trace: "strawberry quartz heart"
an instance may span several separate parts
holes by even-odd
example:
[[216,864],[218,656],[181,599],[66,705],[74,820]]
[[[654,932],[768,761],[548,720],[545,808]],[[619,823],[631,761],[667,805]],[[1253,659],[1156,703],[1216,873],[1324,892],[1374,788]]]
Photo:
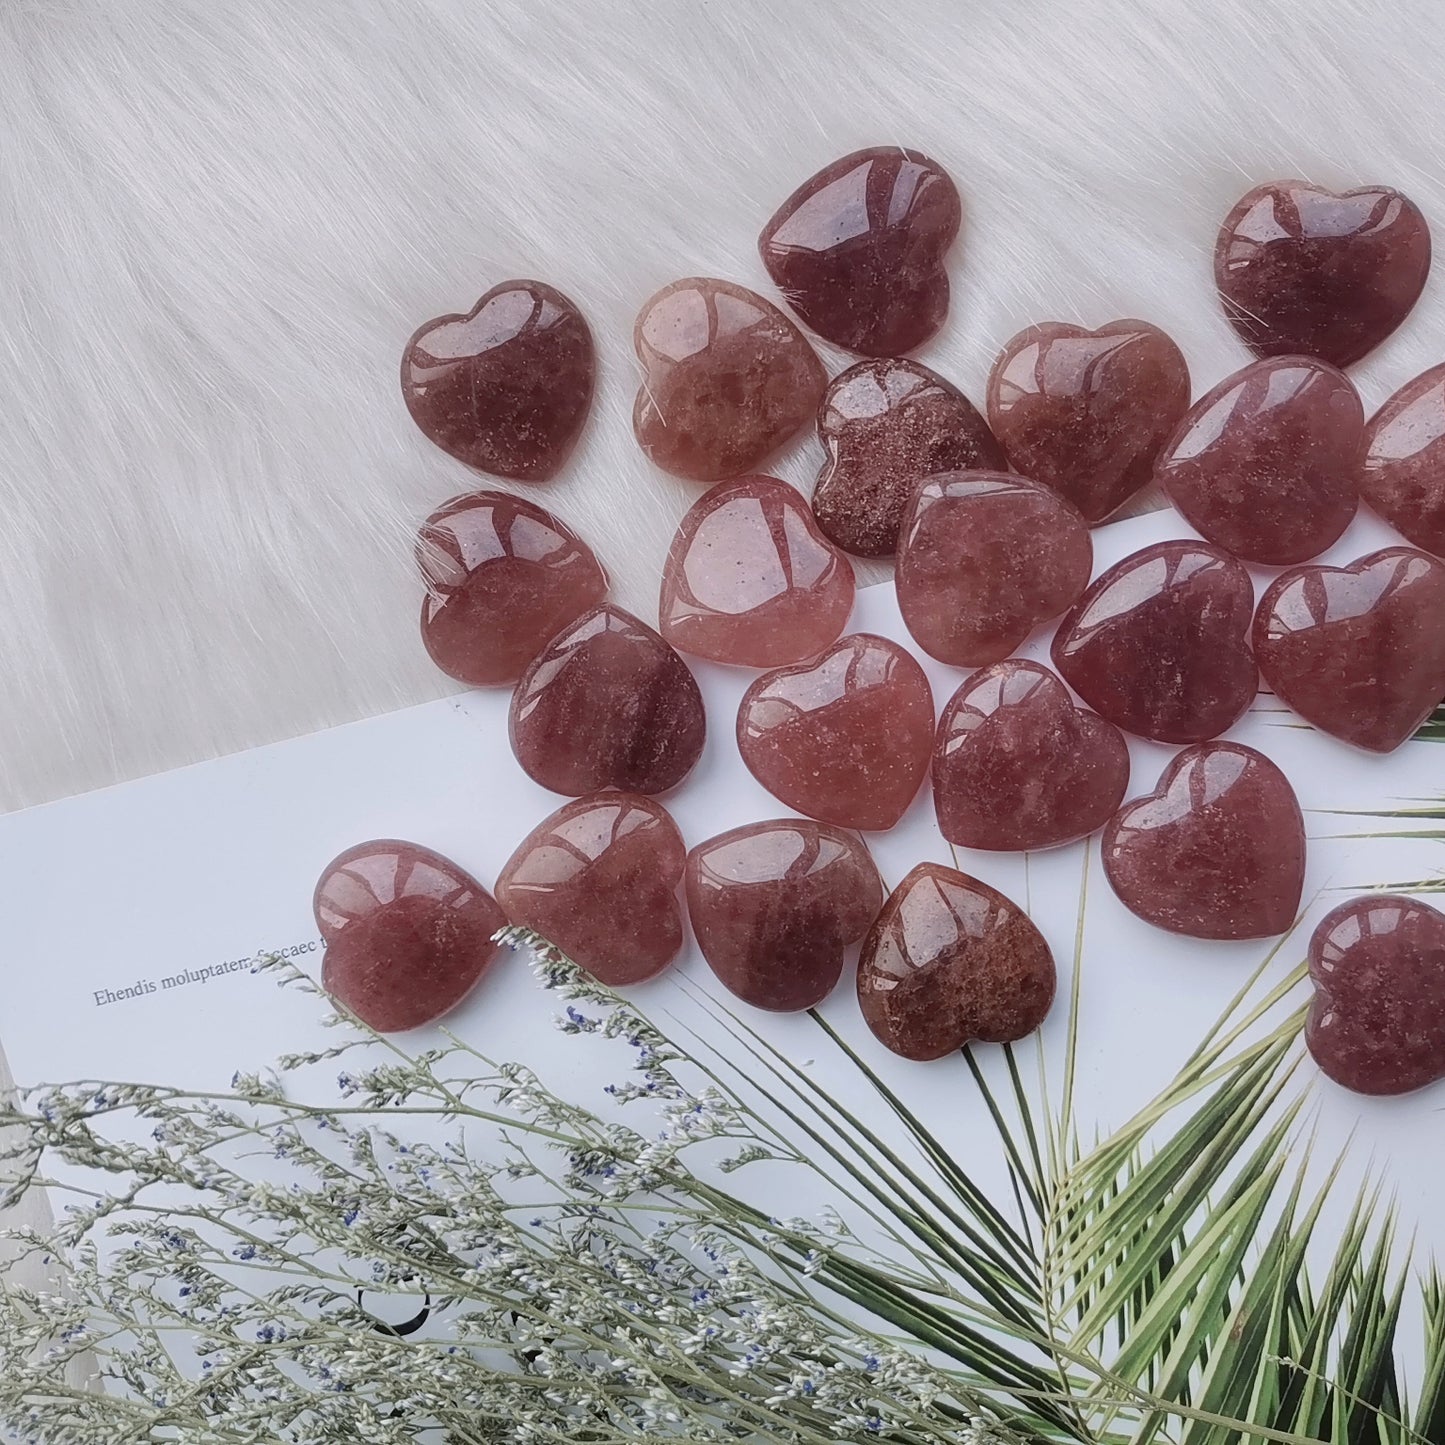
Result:
[[326,945],[321,983],[330,996],[375,1031],[390,1033],[408,1030],[433,1021],[460,1004],[499,954],[492,937],[508,923],[500,907],[479,883],[450,860],[417,844],[390,839],[361,843],[338,856],[323,871],[313,899],[315,918]]
[[1445,556],[1445,365],[1439,365],[1414,378],[1388,399],[1366,428],[1366,452],[1359,483],[1364,500],[1412,544],[1439,557]]
[[1430,269],[1431,245],[1428,227],[1418,208],[1398,191],[1385,187],[1366,187],[1337,194],[1298,179],[1265,183],[1246,193],[1225,218],[1214,249],[1215,278],[1227,318],[1251,350],[1262,356],[1304,353],[1344,368],[1365,356],[1400,325],[1419,297]]
[[1183,750],[1168,764],[1154,792],[1126,804],[1106,827],[1101,848],[1106,877],[1122,902],[1139,917],[1167,931],[1205,939],[1244,939],[1268,937],[1287,931],[1296,916],[1303,886],[1306,847],[1302,815],[1290,782],[1276,765],[1254,749],[1230,742],[1213,742]]
[[466,464],[492,474],[527,481],[545,481],[561,469],[579,437],[591,404],[595,379],[594,347],[588,325],[574,303],[559,291],[538,281],[512,280],[488,290],[470,313],[441,316],[423,325],[408,342],[400,368],[403,397],[416,424],[438,446]]
[[947,703],[939,723],[932,765],[933,789],[940,831],[950,843],[970,848],[1009,851],[1049,848],[1081,838],[1105,825],[1121,803],[1129,776],[1129,755],[1123,736],[1112,724],[1075,706],[1064,685],[1048,669],[1029,661],[1009,659],[970,676]]
[[1337,541],[1353,518],[1357,507],[1356,479],[1363,442],[1364,411],[1354,384],[1337,368],[1311,357],[1295,356],[1258,360],[1226,379],[1195,404],[1159,459],[1155,476],[1180,512],[1205,537],[1246,561],[1286,566],[1310,559]]
[[1375,552],[1344,568],[1305,565],[1279,575],[1262,597],[1254,625],[1254,651],[1264,678],[1280,700],[1318,728],[1356,746],[1375,752],[1392,752],[1418,729],[1445,694],[1445,564],[1414,549],[1399,547]]
[[667,811],[651,799],[635,794],[609,792],[570,802],[539,824],[517,848],[497,879],[496,896],[512,922],[538,933],[604,984],[614,987],[638,983],[662,972],[676,957],[684,941],[678,895],[686,857],[685,843]]
[[841,976],[846,948],[865,935],[883,901],[883,886],[869,852],[858,838],[828,825],[795,819],[760,822],[727,832],[697,846],[687,858],[686,888],[690,917],[701,951],[717,977],[733,993],[755,1007],[775,1011],[794,1011],[814,1007],[830,994]]
[[681,657],[652,629],[619,608],[607,605],[592,609],[559,634],[532,663],[514,691],[509,720],[512,748],[523,769],[541,786],[569,796],[581,796],[608,788],[647,794],[663,793],[679,784],[695,766],[705,741],[705,709],[697,683]]
[[1309,969],[1315,992],[1304,1025],[1307,1047],[1325,1075],[1347,1088],[1366,1095],[1394,1095],[1412,1092],[1445,1076],[1445,915],[1424,903],[1398,895],[1378,894],[1353,899],[1332,910],[1316,928],[1309,947]]
[[938,330],[948,309],[949,281],[942,262],[959,229],[963,210],[954,183],[939,165],[922,154],[894,147],[860,150],[834,162],[812,177],[787,199],[763,229],[758,243],[764,266],[793,309],[813,331],[840,346],[866,355],[896,357],[920,345]]
[[763,674],[745,692],[737,718],[737,743],[744,762],[761,784],[790,808],[841,827],[877,830],[892,828],[911,804],[927,772],[932,744],[934,716],[929,683],[916,659],[889,639],[868,634],[846,636],[812,661]]
[[905,518],[896,572],[897,600],[911,635],[933,658],[957,666],[974,667],[1006,659],[1038,626],[1070,608],[1088,584],[1093,554],[1088,524],[1074,507],[1041,484],[1003,473],[973,471],[940,474],[927,479],[917,490]]
[[661,290],[643,306],[636,324],[633,343],[644,373],[632,413],[635,434],[644,452],[660,469],[691,480],[710,482],[754,471],[816,414],[827,379],[820,360],[797,327],[778,309],[752,291],[721,279],[685,278]]
[[530,662],[562,627],[605,599],[608,579],[590,548],[560,521],[530,501],[486,490],[455,498],[430,516],[421,530],[416,556],[429,590],[421,612],[421,637],[432,660],[448,675],[474,686],[514,685]]
[[1141,549],[1101,575],[1062,621],[1052,645],[1053,664],[1071,686],[1099,715],[1128,731],[1164,742],[1189,743],[1215,737],[1235,722],[1254,698],[1258,675],[1246,641],[1253,607],[1252,584],[1241,562],[1206,542],[1170,541]]
[[1119,320],[1092,331],[1056,321],[1032,326],[1009,341],[995,362],[987,385],[988,420],[1014,471],[1041,482],[1069,500],[1092,525],[1106,520],[1150,481],[1154,460],[1190,405],[1190,376],[1182,352],[1165,333],[1145,321]]
[[851,566],[819,531],[805,500],[794,488],[770,476],[753,476],[712,487],[684,517],[665,562],[659,610],[661,635],[679,650],[720,662],[763,668],[797,661],[815,655],[839,637],[854,605],[854,579]]
[[935,863],[922,863],[911,871],[889,897],[864,943],[856,978],[860,1008],[871,1031],[892,1052],[913,1060],[932,1060],[958,1050],[972,1040],[997,1043],[1019,1040],[1040,1027],[1053,1001],[1057,978],[1050,948],[1030,918],[1009,899],[975,878]]

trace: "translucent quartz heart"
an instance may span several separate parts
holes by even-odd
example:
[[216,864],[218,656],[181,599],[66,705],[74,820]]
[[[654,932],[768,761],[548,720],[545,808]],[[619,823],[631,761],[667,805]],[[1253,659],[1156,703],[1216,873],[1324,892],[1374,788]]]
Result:
[[1253,607],[1253,591],[1247,571],[1235,558],[1206,542],[1173,541],[1153,545],[1129,556],[1099,577],[1061,623],[1052,645],[1052,662],[1070,685],[1098,714],[1128,731],[1164,742],[1187,743],[1213,738],[1233,724],[1254,699],[1258,675],[1246,641]]
[[1077,600],[1089,582],[1093,552],[1088,525],[1077,510],[1050,489],[1023,478],[995,472],[969,471],[933,475],[917,490],[904,521],[896,573],[897,602],[911,635],[927,653],[941,661],[958,666],[979,666],[1007,658],[1039,625],[1061,614]]
[[1367,187],[1337,194],[1297,179],[1262,183],[1242,197],[1223,222],[1214,251],[1215,278],[1227,317],[1246,344],[1259,356],[1306,353],[1343,367],[1363,358],[1399,326],[1421,293],[1430,267],[1431,246],[1428,226],[1416,206],[1399,192],[1385,187]]
[[1420,374],[1390,397],[1366,426],[1365,456],[1359,482],[1362,498],[1412,544],[1438,556],[1445,556],[1445,364]]
[[1309,969],[1315,992],[1306,1020],[1305,1036],[1308,1049],[1325,1074],[1348,1089],[1367,1095],[1396,1095],[1416,1090],[1445,1076],[1445,915],[1423,902],[1396,895],[1378,894],[1353,899],[1333,909],[1316,928],[1309,946]]
[[867,633],[845,637],[810,662],[772,671],[755,680],[744,695],[737,718],[737,740],[742,759],[761,784],[789,807],[837,826],[872,830],[893,828],[914,799],[927,771],[932,746],[934,713],[928,681],[916,659],[891,640]]
[[1376,752],[1391,752],[1415,732],[1445,695],[1445,564],[1421,552],[1401,547],[1375,552],[1344,568],[1305,565],[1279,575],[1262,596],[1253,629],[1254,649],[1261,673],[1280,701],[1320,729],[1356,746]]
[[608,792],[570,802],[539,824],[517,848],[497,879],[497,898],[513,923],[537,932],[604,984],[615,987],[637,983],[657,975],[675,959],[684,941],[678,895],[687,849],[675,824],[662,806],[638,794]]
[[417,558],[428,588],[421,615],[421,635],[430,657],[445,673],[472,686],[512,685],[556,632],[607,596],[607,577],[590,548],[558,519],[529,501],[485,490],[452,499],[427,519],[419,538]]
[[508,924],[500,907],[479,883],[450,860],[414,843],[387,839],[364,842],[339,855],[323,871],[315,891],[312,909],[326,945],[321,983],[329,995],[372,1029],[389,1033],[412,1029],[437,1019],[462,1002],[500,951],[492,936]]
[[1008,463],[981,414],[956,387],[922,365],[904,358],[861,361],[835,378],[826,391],[818,418],[818,436],[829,454],[816,482],[811,505],[822,531],[845,550],[861,556],[887,556],[896,550],[901,520],[920,478],[933,473],[975,469],[1003,471]]
[[488,290],[469,314],[442,316],[423,325],[408,342],[400,368],[403,397],[416,424],[437,445],[466,464],[495,475],[529,481],[546,480],[560,470],[577,441],[590,408],[595,382],[594,347],[586,321],[571,299],[542,282],[513,279]]
[[1196,403],[1160,457],[1155,475],[1176,507],[1199,533],[1242,559],[1273,565],[1297,564],[1319,554],[1341,537],[1357,509],[1356,477],[1362,449],[1364,417],[1360,397],[1345,373],[1313,357],[1273,357],[1255,362],[1226,379]]
[[524,770],[542,786],[569,796],[581,796],[607,788],[650,794],[661,793],[679,784],[694,767],[702,751],[706,730],[704,704],[695,680],[680,656],[652,629],[619,608],[607,604],[585,614],[558,635],[527,669],[512,698],[509,722],[513,751]]
[[1147,321],[1119,320],[1092,331],[1055,321],[1032,326],[1013,338],[998,356],[988,380],[988,421],[1014,470],[1047,485],[1074,504],[1092,525],[1105,520],[1149,482],[1155,458],[1189,407],[1190,379],[1186,361],[1174,341]]
[[1167,931],[1204,939],[1248,939],[1277,935],[1289,929],[1298,910],[1304,879],[1305,839],[1302,815],[1290,782],[1276,765],[1254,749],[1230,742],[1212,742],[1182,750],[1166,768],[1155,791],[1124,806],[1105,828],[1101,849],[1106,876],[1118,897],[1134,914]]
[[847,349],[872,356],[897,356],[920,345],[937,331],[947,312],[950,285],[942,263],[959,230],[963,210],[957,190],[944,170],[926,156],[894,146],[857,151],[836,161],[809,179],[785,201],[761,232],[759,247],[765,268],[796,313],[818,334]]
[[670,284],[644,304],[635,327],[634,346],[645,373],[634,405],[633,426],[643,451],[659,468],[684,478],[708,482],[752,472],[815,415],[827,378],[821,363],[802,333],[781,311],[750,290],[720,279],[688,278]]
[[691,921],[700,948],[717,977],[731,992],[756,1007],[778,1012],[813,1008],[830,994],[841,976],[846,948],[865,935],[883,901],[883,885],[866,847],[854,836],[827,825],[795,819],[755,823],[720,835],[694,848],[687,861],[686,890]]
[[951,844],[978,849],[1013,851],[1047,848],[1077,840],[1103,826],[1120,806],[1129,777],[1129,750],[1119,730],[1095,715],[1076,708],[1063,683],[1047,669],[1030,661],[1009,659],[970,676],[946,704],[938,728],[932,767],[933,791],[940,831]]
[[889,897],[864,943],[856,977],[862,1015],[875,1036],[894,1053],[913,1060],[932,1060],[954,1052],[972,1040],[1001,1043],[1021,1039],[1039,1027],[1049,1010],[1057,985],[1051,949],[1028,916],[1003,895],[977,879],[935,863],[921,863],[910,872]]
[[769,476],[751,476],[710,488],[683,518],[664,565],[659,613],[661,635],[677,649],[720,662],[767,668],[812,656],[839,638],[854,604],[854,579],[851,566],[819,531],[805,500],[792,486]]

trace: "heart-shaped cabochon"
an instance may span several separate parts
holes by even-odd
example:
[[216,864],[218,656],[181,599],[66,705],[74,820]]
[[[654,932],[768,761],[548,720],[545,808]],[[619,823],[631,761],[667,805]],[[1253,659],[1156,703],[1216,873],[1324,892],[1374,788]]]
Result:
[[1359,479],[1361,497],[1412,544],[1439,557],[1445,557],[1445,363],[1423,372],[1393,394],[1366,425],[1365,456]]

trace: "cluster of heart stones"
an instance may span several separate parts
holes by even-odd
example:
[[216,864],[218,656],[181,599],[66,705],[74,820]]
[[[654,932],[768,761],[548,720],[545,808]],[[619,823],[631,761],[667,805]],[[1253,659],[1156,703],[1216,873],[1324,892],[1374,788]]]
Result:
[[[890,146],[844,156],[799,187],[761,231],[760,258],[793,315],[734,281],[692,276],[665,287],[640,308],[633,341],[643,374],[633,417],[638,445],[663,470],[709,486],[680,525],[663,571],[657,629],[608,602],[606,574],[583,539],[530,500],[483,490],[447,502],[421,529],[422,639],[439,668],[472,686],[513,687],[509,736],[519,764],[542,786],[572,799],[523,839],[490,894],[449,860],[414,844],[385,839],[350,849],[328,867],[315,893],[328,990],[378,1030],[410,1029],[453,1008],[488,967],[503,921],[535,930],[608,985],[634,985],[669,967],[685,939],[680,894],[704,957],[728,990],[760,1010],[807,1010],[828,997],[858,943],[857,1002],[876,1038],[902,1057],[932,1060],[973,1041],[1014,1041],[1040,1026],[1055,993],[1049,945],[1017,904],[959,869],[922,862],[888,895],[860,832],[893,828],[930,778],[938,826],[952,845],[991,852],[1052,848],[1098,833],[1106,878],[1127,908],[1157,927],[1199,939],[1271,938],[1293,927],[1305,877],[1304,821],[1290,781],[1265,755],[1219,737],[1243,715],[1263,678],[1284,704],[1320,730],[1375,753],[1398,748],[1445,694],[1445,365],[1410,381],[1369,421],[1345,371],[1402,323],[1430,268],[1429,228],[1410,200],[1383,186],[1335,194],[1297,180],[1258,185],[1226,217],[1215,248],[1215,281],[1228,319],[1256,358],[1192,403],[1189,370],[1176,343],[1147,321],[1034,325],[1007,343],[991,369],[982,412],[950,382],[907,356],[942,326],[950,298],[945,259],[963,218],[955,184],[930,158]],[[403,396],[421,430],[468,466],[522,482],[546,481],[562,468],[583,427],[595,383],[594,342],[577,305],[542,282],[510,281],[415,333],[402,360]],[[1411,898],[1370,895],[1334,910],[1313,934],[1307,1043],[1325,1073],[1355,1091],[1396,1094],[1445,1075],[1445,916]],[[753,776],[796,816],[762,820],[688,847],[660,802],[696,765],[707,729],[703,699],[682,654],[759,670],[736,716],[736,745]],[[968,673],[937,719],[927,676],[908,649],[885,637],[844,633],[855,595],[848,555],[896,558],[897,603],[918,648]],[[1145,547],[1092,580],[1091,533],[1154,479],[1199,536]],[[1343,535],[1361,497],[1408,541],[1338,569],[1311,561]],[[827,456],[810,497],[758,469],[812,418]],[[1152,790],[1130,798],[1126,732],[1181,747]],[[831,381],[802,327],[862,358]],[[1050,668],[1012,655],[1040,626],[1056,622]],[[1283,569],[1256,604],[1246,562]]]

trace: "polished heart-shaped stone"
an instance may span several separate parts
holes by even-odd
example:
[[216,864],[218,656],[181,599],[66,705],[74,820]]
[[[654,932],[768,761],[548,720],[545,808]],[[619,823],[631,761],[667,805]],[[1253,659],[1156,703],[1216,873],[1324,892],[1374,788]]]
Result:
[[337,856],[322,872],[313,897],[314,916],[326,945],[321,982],[327,993],[369,1027],[384,1033],[407,1031],[442,1017],[466,997],[501,951],[492,937],[508,924],[502,910],[486,889],[451,860],[421,845],[392,839],[364,841]]
[[708,490],[683,518],[664,565],[659,611],[661,635],[679,650],[719,662],[763,668],[797,661],[815,655],[840,636],[854,604],[854,579],[851,565],[819,531],[805,499],[791,486],[770,476],[752,476],[720,484]]
[[1182,352],[1162,330],[1144,321],[1126,318],[1093,330],[1054,321],[1031,326],[1008,342],[995,362],[988,381],[987,404],[989,422],[1013,469],[1048,486],[1071,502],[1092,525],[1106,520],[1149,482],[1155,459],[1190,405],[1190,376]]
[[1244,560],[1271,565],[1288,565],[1314,558],[1341,537],[1357,510],[1357,473],[1363,445],[1364,409],[1353,383],[1337,368],[1310,356],[1287,356],[1258,360],[1227,378],[1195,404],[1161,455],[1154,474],[1180,513],[1205,537]]
[[428,588],[421,615],[421,635],[431,659],[448,675],[474,686],[513,685],[544,646],[567,624],[606,598],[607,576],[587,544],[551,514],[527,500],[488,490],[454,498],[426,519],[418,540],[417,559]]
[[861,150],[838,159],[805,182],[782,205],[762,230],[758,246],[765,268],[789,304],[811,329],[839,346],[870,356],[899,356],[922,344],[938,330],[948,310],[949,282],[942,263],[960,228],[962,209],[957,189],[941,166],[920,153],[891,146]]
[[1180,540],[1156,544],[1131,555],[1100,576],[1060,624],[1051,648],[1053,664],[1074,690],[1101,716],[1130,732],[1164,742],[1189,743],[1213,738],[1233,724],[1251,703],[1257,689],[1257,673],[1247,640],[1254,605],[1250,577],[1240,562],[1209,543]]
[[864,936],[883,902],[883,885],[868,850],[857,837],[825,824],[795,819],[758,822],[719,835],[693,849],[686,863],[686,893],[692,926],[703,955],[721,982],[733,993],[755,1007],[775,1011],[794,1011],[814,1007],[830,994],[841,976],[846,949]]
[[1281,180],[1258,185],[1239,200],[1223,222],[1214,251],[1215,278],[1227,319],[1256,355],[1308,354],[1343,368],[1364,357],[1400,325],[1419,297],[1430,268],[1431,244],[1428,226],[1414,202],[1390,187],[1372,186],[1336,193],[1300,180]]
[[1287,777],[1271,760],[1250,747],[1230,742],[1210,742],[1180,751],[1165,769],[1154,792],[1125,804],[1105,828],[1101,848],[1105,873],[1117,897],[1137,916],[1166,931],[1204,939],[1247,939],[1274,936],[1288,930],[1296,916],[1303,887],[1306,845],[1301,809]]
[[706,738],[705,710],[695,678],[677,652],[655,631],[621,609],[607,604],[584,614],[555,637],[529,667],[513,694],[508,722],[513,750],[524,771],[543,787],[575,798],[608,788],[647,794],[658,794],[677,786],[695,766]]
[[928,770],[934,720],[931,692],[923,669],[908,652],[887,638],[866,633],[844,637],[812,661],[763,674],[744,693],[737,719],[737,743],[744,762],[761,784],[790,808],[841,827],[877,830],[892,828],[911,804]]
[[798,328],[778,309],[752,291],[724,280],[686,277],[662,289],[643,306],[636,324],[633,343],[644,373],[633,412],[634,431],[644,452],[659,468],[681,477],[706,483],[753,471],[815,415],[827,380],[821,362]]
[[1254,650],[1262,675],[1280,701],[1324,732],[1372,752],[1391,752],[1415,733],[1445,694],[1445,564],[1415,549],[1399,547],[1375,552],[1346,567],[1302,566],[1280,574],[1262,596],[1253,629]]
[[1360,493],[1369,506],[1414,545],[1439,557],[1445,557],[1445,365],[1438,365],[1407,383],[1387,400],[1366,427],[1364,460],[1359,480]]
[[595,383],[595,357],[590,329],[575,303],[554,288],[538,281],[512,279],[487,291],[470,313],[446,315],[425,323],[409,340],[402,359],[401,384],[406,405],[420,429],[438,446],[468,465],[494,475],[528,481],[546,481],[561,469],[580,435],[590,407]]
[[827,388],[818,416],[818,433],[828,455],[815,483],[812,506],[821,529],[840,547],[859,556],[888,556],[896,550],[901,521],[920,478],[934,473],[976,469],[1003,471],[1008,463],[982,415],[956,387],[921,364],[904,358],[861,361],[837,376]]
[[1063,683],[1047,668],[1027,660],[1007,660],[978,671],[963,684],[945,706],[938,726],[932,764],[933,793],[940,832],[952,844],[976,849],[1014,851],[1048,848],[1082,838],[1105,824],[1121,803],[1129,776],[1129,754],[1123,735],[1110,723],[1076,707]]
[[1423,902],[1398,895],[1376,894],[1353,899],[1332,910],[1317,926],[1309,946],[1309,971],[1315,992],[1306,1017],[1305,1038],[1310,1053],[1326,1075],[1349,1090],[1368,1095],[1395,1095],[1411,1092],[1445,1077],[1445,915]]
[[626,986],[652,978],[673,962],[682,947],[683,933],[678,894],[687,853],[682,837],[666,809],[649,798],[633,793],[607,792],[570,802],[540,823],[517,848],[497,879],[496,895],[512,924],[533,930],[608,987]]
[[897,601],[910,634],[932,657],[955,666],[976,667],[1007,658],[1039,625],[1060,615],[1076,601],[1089,583],[1093,553],[1088,524],[1076,509],[1056,493],[1038,483],[1005,473],[973,471],[940,474],[927,479],[916,491],[904,521],[896,571]]
[[858,965],[857,988],[861,1012],[871,1031],[890,1051],[912,1060],[932,1060],[954,1052],[973,1040],[1000,1043],[1021,1039],[1040,1027],[1053,1001],[1056,985],[1055,965],[1048,944],[1030,918],[1008,898],[975,878],[939,864],[926,862],[916,866],[890,895],[865,941]]

